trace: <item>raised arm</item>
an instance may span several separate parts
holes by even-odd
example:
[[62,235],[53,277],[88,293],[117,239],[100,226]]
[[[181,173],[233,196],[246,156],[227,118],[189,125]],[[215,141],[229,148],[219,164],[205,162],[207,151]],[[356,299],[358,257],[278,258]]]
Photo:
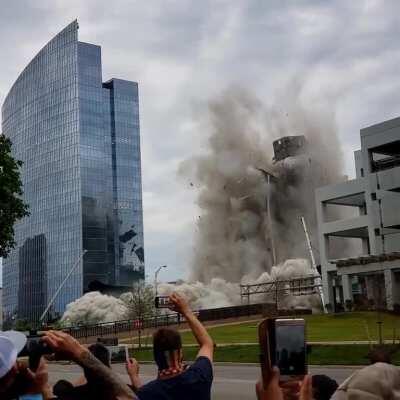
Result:
[[87,371],[96,380],[96,384],[103,389],[110,399],[121,400],[127,400],[138,399],[135,395],[116,373],[106,366],[94,356],[83,346],[75,339],[71,336],[61,331],[47,331],[43,339],[52,349],[55,353],[58,359],[64,359],[74,361]]
[[174,292],[170,297],[172,304],[171,310],[176,311],[183,315],[188,323],[200,347],[197,357],[202,356],[206,357],[213,361],[214,347],[214,343],[212,339],[205,328],[192,311],[189,306],[186,300],[181,296]]

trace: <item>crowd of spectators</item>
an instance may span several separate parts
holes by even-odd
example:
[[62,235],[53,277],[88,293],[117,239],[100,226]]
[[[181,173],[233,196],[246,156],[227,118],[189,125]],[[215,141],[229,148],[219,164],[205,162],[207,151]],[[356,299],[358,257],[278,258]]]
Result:
[[[178,331],[164,327],[155,332],[153,339],[154,360],[157,366],[157,374],[154,380],[143,384],[138,363],[134,358],[127,359],[126,368],[130,383],[126,383],[120,375],[115,373],[111,367],[110,354],[107,348],[99,343],[86,347],[71,336],[61,331],[47,331],[41,339],[52,350],[54,359],[70,361],[79,365],[83,372],[79,379],[73,382],[63,379],[50,386],[47,362],[43,356],[35,370],[18,359],[18,354],[24,349],[27,339],[22,333],[14,331],[0,332],[0,400],[19,399],[33,400],[46,399],[76,400],[81,399],[131,399],[148,400],[152,399],[173,400],[210,400],[213,379],[213,365],[214,343],[205,328],[190,309],[186,301],[176,293],[170,297],[173,310],[184,316],[199,345],[199,350],[195,361],[190,365],[185,364],[181,337]],[[269,382],[258,381],[255,388],[255,397],[259,400],[362,400],[395,400],[400,399],[400,370],[391,364],[383,362],[377,362],[356,372],[340,385],[326,375],[308,375],[301,381],[292,380],[284,383],[280,380],[279,369],[275,367],[271,372]]]

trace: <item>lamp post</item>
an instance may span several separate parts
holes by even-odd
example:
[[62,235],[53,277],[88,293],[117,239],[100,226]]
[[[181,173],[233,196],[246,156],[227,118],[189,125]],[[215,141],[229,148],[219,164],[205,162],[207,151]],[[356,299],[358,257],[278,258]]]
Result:
[[162,265],[164,266],[160,266],[155,272],[154,279],[155,295],[156,297],[157,295],[157,288],[158,284],[157,279],[158,275],[162,268],[167,268],[167,265]]

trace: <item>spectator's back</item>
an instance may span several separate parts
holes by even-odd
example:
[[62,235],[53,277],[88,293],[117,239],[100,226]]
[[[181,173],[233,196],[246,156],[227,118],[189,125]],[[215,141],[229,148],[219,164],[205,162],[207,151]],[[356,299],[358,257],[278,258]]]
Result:
[[161,379],[159,378],[145,385],[138,391],[138,395],[141,400],[159,399],[168,400],[205,400],[210,399],[210,394],[213,376],[212,366],[210,360],[206,357],[200,357],[194,362],[195,363],[182,373],[172,378]]

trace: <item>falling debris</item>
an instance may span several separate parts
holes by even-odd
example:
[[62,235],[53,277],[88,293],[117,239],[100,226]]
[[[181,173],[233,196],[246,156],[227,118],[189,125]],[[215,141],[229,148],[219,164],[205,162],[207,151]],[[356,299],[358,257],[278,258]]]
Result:
[[289,157],[294,157],[303,154],[307,154],[307,143],[305,137],[302,135],[298,136],[288,136],[278,139],[273,142],[274,155],[273,160],[274,162],[281,161]]
[[[211,290],[216,278],[227,284],[228,291],[218,290],[230,293],[232,283],[238,284],[245,278],[254,282],[265,273],[271,273],[274,262],[271,254],[274,248],[279,266],[289,259],[308,258],[306,244],[299,217],[304,216],[310,228],[312,239],[316,239],[316,224],[314,188],[340,180],[343,175],[341,152],[337,136],[334,109],[312,105],[308,107],[300,100],[300,88],[296,86],[276,101],[286,104],[287,114],[279,113],[277,107],[267,107],[246,91],[234,89],[227,91],[224,95],[210,103],[208,117],[211,122],[207,153],[183,162],[179,174],[186,176],[194,171],[194,175],[190,175],[198,184],[199,192],[197,202],[201,213],[195,238],[194,254],[190,277],[191,282],[200,282]],[[268,218],[266,203],[268,193],[270,200],[270,222]],[[204,299],[205,304],[219,304]],[[198,290],[198,283],[194,283],[194,291]]]
[[135,253],[139,259],[143,264],[144,260],[144,249],[141,247],[139,247],[139,248],[135,250]]
[[132,229],[129,230],[123,234],[119,236],[119,238],[120,242],[125,243],[129,241],[136,236],[137,236],[137,233]]

